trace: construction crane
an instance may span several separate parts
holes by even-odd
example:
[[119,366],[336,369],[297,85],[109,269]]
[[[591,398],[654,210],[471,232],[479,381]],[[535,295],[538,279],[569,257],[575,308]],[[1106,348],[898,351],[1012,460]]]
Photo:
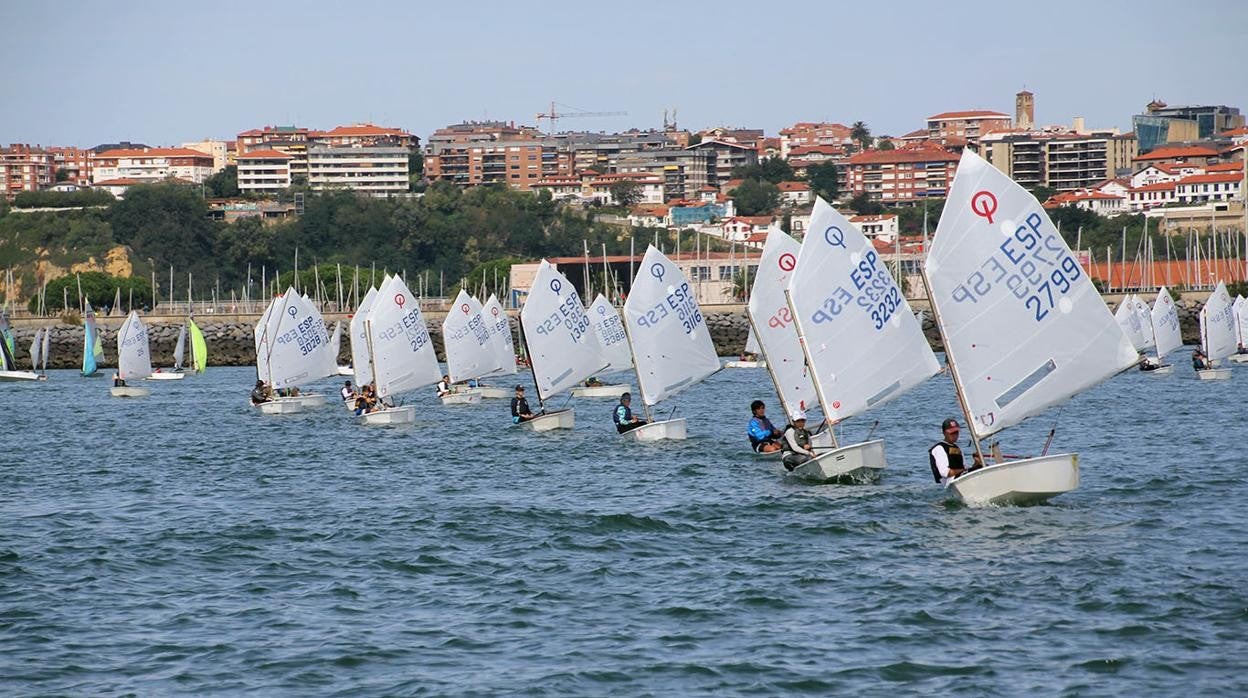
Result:
[[[549,131],[553,133],[555,130],[556,119],[564,118],[599,117],[626,116],[628,112],[622,111],[595,112],[576,110],[577,108],[562,104],[558,104],[552,101],[550,104],[549,112],[536,114],[537,125],[540,130],[541,124],[541,120],[546,119],[550,121]],[[562,107],[566,109],[571,109],[576,111],[560,112],[556,112],[556,106]]]

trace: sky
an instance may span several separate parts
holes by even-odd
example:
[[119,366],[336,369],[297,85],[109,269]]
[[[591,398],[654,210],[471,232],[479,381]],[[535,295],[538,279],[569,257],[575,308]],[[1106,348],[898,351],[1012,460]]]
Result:
[[421,2],[217,1],[205,3],[4,0],[0,10],[0,143],[91,146],[125,140],[163,146],[207,138],[231,140],[241,131],[271,124],[324,129],[363,121],[406,129],[424,138],[441,126],[468,120],[493,119],[529,124],[554,101],[581,111],[625,111],[627,116],[559,120],[560,128],[599,131],[662,127],[663,110],[675,108],[680,127],[694,130],[716,126],[763,128],[770,136],[796,121],[866,122],[876,135],[899,135],[921,127],[931,113],[990,108],[1013,115],[1013,94],[1024,88],[1035,93],[1037,123],[1064,124],[1081,115],[1089,127],[1131,128],[1130,118],[1154,98],[1177,104],[1227,104],[1248,112],[1248,76],[1242,51],[1248,32],[1248,1],[1218,0],[1184,3],[1141,1],[955,2],[649,2]]

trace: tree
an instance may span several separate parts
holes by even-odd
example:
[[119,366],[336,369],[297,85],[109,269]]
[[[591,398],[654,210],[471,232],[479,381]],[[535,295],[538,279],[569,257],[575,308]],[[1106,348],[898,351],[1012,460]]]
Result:
[[1031,192],[1042,204],[1058,192],[1057,190],[1043,185],[1038,185],[1031,190]]
[[877,142],[877,149],[885,151],[892,150],[896,147],[894,143],[891,139],[885,138]]
[[630,180],[623,180],[609,185],[608,190],[611,197],[617,205],[624,207],[631,207],[641,202],[643,194],[641,185],[634,181]]
[[55,182],[58,183],[68,181],[70,177],[70,171],[66,168],[57,168],[55,175]]
[[241,194],[237,180],[237,165],[229,165],[207,178],[204,182],[205,193],[210,197],[219,198],[236,197]]
[[778,187],[771,183],[751,179],[747,179],[739,186],[731,191],[730,195],[734,200],[737,211],[742,215],[750,216],[763,214],[776,208],[779,202],[780,194]]
[[849,203],[849,207],[859,215],[878,215],[885,212],[885,207],[878,202],[871,200],[867,193],[863,192],[853,197]]
[[862,121],[855,121],[851,127],[851,139],[859,144],[861,150],[866,150],[872,141],[870,130],[867,124]]
[[[49,311],[58,312],[62,310],[62,302],[66,296],[64,289],[68,289],[69,308],[77,309],[79,282],[84,297],[89,300],[94,308],[101,309],[112,304],[119,290],[124,310],[128,311],[132,296],[135,308],[150,307],[152,300],[152,290],[148,279],[135,277],[117,277],[101,272],[92,271],[64,275],[47,283],[46,297]],[[38,298],[32,296],[27,307],[33,312],[38,308]]]
[[795,176],[792,167],[784,160],[778,157],[763,158],[758,164],[736,167],[732,172],[732,177],[744,179],[755,179],[776,184],[785,181],[792,181]]
[[829,162],[811,164],[806,169],[806,178],[814,193],[829,201],[835,200],[839,193],[839,184],[837,166],[834,162]]

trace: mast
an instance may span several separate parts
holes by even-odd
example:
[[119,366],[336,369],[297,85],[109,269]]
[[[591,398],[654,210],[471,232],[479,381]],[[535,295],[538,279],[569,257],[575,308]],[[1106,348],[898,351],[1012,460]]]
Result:
[[[839,443],[833,428],[834,424],[831,420],[831,414],[818,375],[817,371],[812,370],[810,374],[815,391],[824,415],[824,420],[827,427],[827,431],[832,441],[833,448],[839,448]],[[813,362],[810,354],[799,317],[792,300],[790,291],[786,288],[784,292],[786,303],[794,319],[795,327],[807,366],[813,366]]]
[[948,346],[937,306],[932,293],[926,270],[926,261],[921,267],[921,276],[933,315],[933,319],[945,349],[946,359],[954,385],[957,398],[973,442],[976,454],[980,457],[980,462],[984,462],[983,452],[980,440],[973,425],[973,419],[966,401],[958,372],[953,358],[948,350]]
[[364,325],[366,337],[366,345],[369,358],[370,370],[372,377],[372,385],[375,392],[377,384],[376,364],[373,346],[373,340],[371,334],[371,318],[365,318]]
[[621,318],[630,352],[635,375],[637,379],[638,389],[641,394],[643,411],[646,417],[646,422],[652,422],[653,420],[650,407],[646,399],[644,385],[641,379],[640,372],[629,329],[629,324],[627,320],[627,311],[625,310]]

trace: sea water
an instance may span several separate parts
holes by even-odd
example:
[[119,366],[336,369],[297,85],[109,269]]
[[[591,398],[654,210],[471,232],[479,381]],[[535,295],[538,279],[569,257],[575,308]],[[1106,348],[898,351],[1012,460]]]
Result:
[[324,381],[330,404],[295,416],[262,416],[246,404],[254,373],[245,368],[216,368],[178,382],[150,383],[149,399],[111,399],[108,380],[55,371],[46,384],[0,384],[4,530],[0,545],[0,691],[5,694],[584,695],[895,694],[899,693],[1156,695],[1248,693],[1247,367],[1237,367],[1230,382],[1199,382],[1182,360],[1173,377],[1151,377],[1132,370],[1001,436],[1005,452],[1037,454],[1056,423],[1052,452],[1079,452],[1082,486],[1042,507],[967,508],[933,484],[926,455],[945,416],[959,416],[951,382],[944,374],[843,429],[843,440],[861,439],[877,418],[890,466],[878,485],[814,486],[785,480],[777,463],[750,455],[744,433],[751,399],[763,398],[775,423],[784,423],[765,370],[725,370],[655,411],[688,418],[690,439],[649,445],[623,441],[609,423],[613,400],[576,400],[576,430],[538,434],[511,427],[506,401],[442,408],[430,389],[410,397],[419,421],[411,427],[360,427],[333,398],[341,382]]

